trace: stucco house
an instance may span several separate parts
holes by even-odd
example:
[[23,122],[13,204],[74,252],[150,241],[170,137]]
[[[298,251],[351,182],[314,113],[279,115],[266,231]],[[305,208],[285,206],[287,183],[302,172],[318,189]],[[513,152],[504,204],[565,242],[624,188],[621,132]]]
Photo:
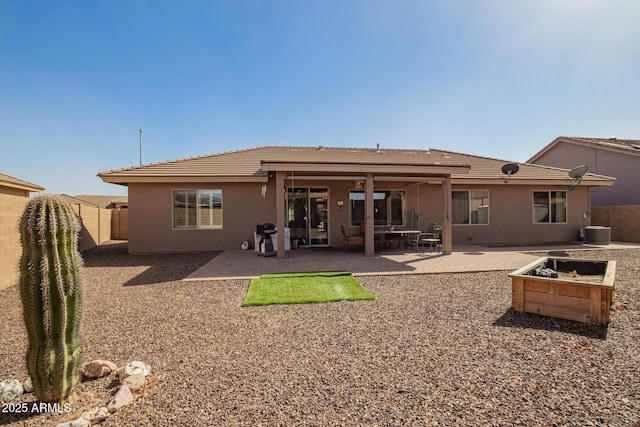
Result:
[[22,250],[18,228],[18,223],[27,204],[31,192],[39,192],[44,191],[44,187],[8,175],[0,173],[0,289],[6,288],[17,283],[19,278],[19,272],[18,265]]
[[[439,150],[364,148],[264,146],[259,147],[101,172],[97,175],[106,182],[128,186],[129,214],[129,252],[136,253],[239,249],[244,240],[252,242],[257,222],[273,222],[301,246],[342,246],[341,224],[353,233],[359,233],[361,223],[365,223],[365,254],[374,254],[374,229],[381,227],[402,227],[425,230],[433,223],[442,225],[443,253],[451,253],[454,244],[517,244],[574,241],[585,224],[583,214],[590,209],[590,187],[611,186],[615,180],[606,176],[587,174],[578,188],[570,189],[573,182],[565,169],[520,163],[518,173],[507,177],[501,170],[507,161]],[[285,233],[278,232],[276,242],[278,257],[285,256]]]
[[593,206],[619,205],[640,205],[640,191],[636,188],[640,182],[640,140],[630,140],[611,138],[567,137],[562,136],[555,139],[529,159],[528,163],[569,169],[578,165],[587,165],[590,172],[615,177],[616,181],[614,185],[609,187],[593,187],[591,197]]

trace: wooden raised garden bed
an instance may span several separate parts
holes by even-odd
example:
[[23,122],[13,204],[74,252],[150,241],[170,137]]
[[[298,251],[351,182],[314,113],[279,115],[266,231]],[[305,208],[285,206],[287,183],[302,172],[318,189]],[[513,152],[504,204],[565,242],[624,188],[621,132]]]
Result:
[[[508,275],[512,281],[512,306],[515,311],[531,313],[594,324],[605,325],[609,323],[614,286],[616,261],[580,260],[565,258],[543,257]],[[543,274],[552,274],[557,272],[557,277],[544,277]]]

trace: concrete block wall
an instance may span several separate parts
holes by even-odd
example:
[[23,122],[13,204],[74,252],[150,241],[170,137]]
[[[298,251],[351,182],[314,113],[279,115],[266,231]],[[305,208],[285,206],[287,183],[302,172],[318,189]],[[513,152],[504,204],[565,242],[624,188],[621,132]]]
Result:
[[622,242],[640,242],[640,205],[611,205],[609,206],[592,206],[591,211],[591,224],[611,227],[611,240]]
[[19,261],[22,252],[18,227],[19,220],[29,199],[29,193],[26,191],[3,187],[0,187],[0,290],[19,283]]

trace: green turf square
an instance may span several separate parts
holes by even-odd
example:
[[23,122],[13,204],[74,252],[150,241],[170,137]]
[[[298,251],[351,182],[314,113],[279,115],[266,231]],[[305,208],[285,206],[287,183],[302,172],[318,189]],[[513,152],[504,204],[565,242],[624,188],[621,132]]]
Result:
[[350,272],[342,271],[332,272],[284,273],[262,275],[259,279],[252,279],[242,305],[247,306],[279,304],[294,304],[332,302],[346,300],[376,300],[375,296],[358,283]]

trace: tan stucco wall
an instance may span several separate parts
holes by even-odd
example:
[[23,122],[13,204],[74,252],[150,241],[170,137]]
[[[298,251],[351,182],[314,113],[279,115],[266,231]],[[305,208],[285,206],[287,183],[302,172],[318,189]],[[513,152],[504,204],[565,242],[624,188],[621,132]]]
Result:
[[615,177],[617,181],[610,187],[593,187],[592,192],[592,202],[593,206],[612,205],[633,205],[640,204],[640,191],[637,191],[637,185],[640,180],[640,156],[628,155],[617,152],[578,145],[564,142],[560,142],[548,152],[543,154],[535,163],[537,164],[564,168],[569,169],[575,166],[583,164],[588,165],[590,173],[598,174]]
[[22,251],[18,229],[18,222],[29,199],[29,193],[26,191],[0,186],[0,290],[18,283],[19,277],[19,262]]
[[[489,225],[453,225],[453,238],[454,244],[480,244],[484,243],[499,244],[515,244],[538,243],[565,242],[577,240],[579,231],[583,224],[582,214],[589,211],[589,187],[579,187],[574,191],[569,191],[566,186],[519,186],[511,184],[490,187],[484,186],[454,186],[453,190],[489,189]],[[533,220],[533,191],[567,191],[567,223],[535,224]],[[588,217],[585,224],[589,226]]]
[[[252,241],[256,222],[263,221],[275,223],[275,203],[274,182],[268,184],[266,198],[261,197],[262,183],[242,183],[216,184],[204,183],[182,184],[130,184],[128,192],[129,198],[129,251],[133,253],[206,251],[239,248],[244,240]],[[223,189],[223,229],[173,229],[173,189]]]
[[[191,184],[129,184],[129,251],[133,253],[198,251],[238,249],[244,240],[252,241],[256,222],[276,222],[275,181],[268,182],[266,198],[261,197],[261,183]],[[582,213],[589,211],[589,189],[583,186],[574,191],[568,191],[568,187],[543,187],[519,186],[511,184],[487,186],[454,186],[453,190],[489,189],[490,202],[489,225],[452,225],[453,244],[483,243],[504,244],[514,244],[575,241],[583,224]],[[172,226],[173,189],[223,189],[223,228],[203,230],[174,230]],[[407,208],[420,215],[420,229],[426,230],[431,222],[442,224],[444,216],[442,185],[375,181],[376,189],[407,189]],[[329,192],[329,216],[330,244],[339,248],[342,244],[340,225],[349,226],[349,191],[352,187],[348,181],[307,182],[296,179],[294,187],[327,187]],[[533,224],[533,192],[537,191],[567,190],[568,220],[566,224]],[[349,230],[355,234],[360,228],[354,227]],[[341,208],[337,205],[340,200],[345,203]]]

